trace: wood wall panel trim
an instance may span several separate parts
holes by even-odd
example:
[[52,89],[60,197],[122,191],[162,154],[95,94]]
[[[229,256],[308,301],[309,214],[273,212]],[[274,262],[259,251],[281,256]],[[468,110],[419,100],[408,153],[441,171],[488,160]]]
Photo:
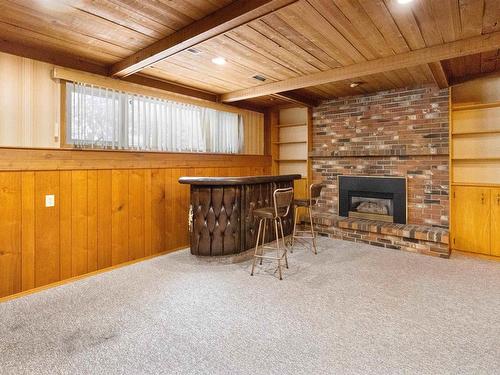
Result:
[[[72,189],[71,192],[71,201],[72,205],[71,214],[71,231],[72,235],[71,248],[71,276],[78,276],[88,272],[88,171],[72,171],[71,182]],[[66,249],[61,249],[62,253]],[[61,234],[66,229],[65,227]]]
[[87,243],[88,250],[87,259],[87,272],[91,272],[98,269],[98,171],[94,170],[87,171],[87,223],[88,234]]
[[111,254],[112,258],[112,265],[123,263],[130,260],[129,255],[129,175],[129,170],[113,170],[111,174],[111,183],[112,217],[112,250]]
[[[60,179],[60,174],[56,171],[37,171],[35,174],[35,285],[36,287],[55,282],[60,280]],[[55,197],[55,207],[45,207],[45,196],[52,193]]]
[[11,148],[0,148],[0,171],[26,171],[96,169],[135,169],[176,168],[203,167],[225,167],[229,164],[233,166],[240,167],[251,165],[262,167],[268,166],[271,161],[270,157],[265,155],[221,154],[183,153],[140,152],[120,151],[110,151],[51,149]]
[[129,260],[139,259],[145,257],[145,229],[144,225],[145,213],[145,170],[129,170],[129,188],[128,193],[129,215]]
[[60,247],[61,251],[60,256],[60,275],[61,279],[64,279],[72,277],[72,255],[72,218],[73,208],[72,204],[73,200],[72,191],[72,171],[59,171],[60,187],[59,205],[60,207],[60,227],[65,228],[60,234]]
[[[271,164],[260,166],[251,164],[236,166],[226,159],[224,166],[178,168],[95,170],[9,171],[0,172],[0,206],[8,211],[0,219],[0,264],[2,272],[0,279],[0,292],[2,296],[19,292],[73,278],[115,265],[174,249],[187,246],[189,242],[188,219],[190,196],[189,186],[177,183],[180,176],[241,176],[270,174]],[[46,194],[55,194],[55,207],[45,207]],[[14,253],[11,248],[17,249]]]
[[22,290],[24,291],[35,287],[35,176],[34,172],[21,172],[22,184],[22,233],[21,237],[22,253]]
[[97,219],[98,225],[97,240],[98,262],[98,270],[112,266],[111,246],[112,240],[112,215],[111,196],[112,192],[111,187],[111,170],[98,170],[97,192],[98,206]]
[[21,174],[17,172],[15,173],[0,172],[0,200],[1,204],[0,225],[1,230],[0,233],[0,296],[21,292],[22,286],[21,276],[22,269],[21,264],[22,260],[21,255],[21,191],[22,187],[21,182]]

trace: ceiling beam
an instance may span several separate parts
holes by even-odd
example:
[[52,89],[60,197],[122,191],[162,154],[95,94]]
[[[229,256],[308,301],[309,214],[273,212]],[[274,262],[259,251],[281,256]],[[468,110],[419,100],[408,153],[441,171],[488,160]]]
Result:
[[434,80],[440,89],[444,89],[449,87],[449,84],[447,76],[443,68],[442,64],[438,60],[438,62],[429,63],[428,65],[430,69],[433,76]]
[[396,70],[463,56],[494,50],[500,48],[500,31],[492,33],[473,37],[439,45],[424,48],[404,53],[332,69],[325,71],[271,83],[251,88],[239,90],[221,95],[221,101],[230,102],[268,95],[291,90],[351,79],[363,76]]
[[170,56],[208,40],[265,15],[287,6],[298,0],[236,0],[229,5],[207,16],[129,56],[121,61],[113,65],[110,70],[111,75],[115,77],[122,77],[130,75],[142,70]]
[[280,93],[272,94],[272,96],[280,99],[288,101],[292,103],[307,107],[314,107],[318,105],[319,101],[299,94],[292,92],[287,92],[285,93]]

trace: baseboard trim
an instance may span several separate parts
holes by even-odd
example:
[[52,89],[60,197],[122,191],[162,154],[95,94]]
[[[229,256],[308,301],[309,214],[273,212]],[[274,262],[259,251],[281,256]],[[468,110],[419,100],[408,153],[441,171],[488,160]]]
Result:
[[461,256],[486,260],[495,261],[500,262],[500,256],[496,256],[484,254],[468,252],[459,250],[452,249],[451,251],[450,258],[451,259],[455,258],[457,256]]
[[52,283],[6,296],[0,298],[0,303],[6,302],[15,299],[56,287],[60,286],[79,280],[90,277],[110,271],[137,263],[155,258],[164,255],[177,251],[185,249],[189,247],[189,245],[183,245],[183,246],[168,250],[141,258],[129,261],[98,270]]

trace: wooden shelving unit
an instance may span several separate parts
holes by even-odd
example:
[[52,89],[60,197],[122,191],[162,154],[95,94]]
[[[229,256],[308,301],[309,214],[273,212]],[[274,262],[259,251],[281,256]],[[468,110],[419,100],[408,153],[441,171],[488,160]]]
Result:
[[290,124],[278,124],[277,127],[280,128],[296,127],[307,126],[307,123],[292,123]]
[[302,179],[295,182],[295,195],[298,197],[306,197],[307,193],[309,165],[308,159],[309,143],[309,131],[310,111],[305,107],[296,107],[294,108],[285,108],[277,110],[271,142],[274,167],[273,168],[273,173],[280,174],[302,174]]
[[307,159],[278,159],[275,161],[282,162],[307,162]]
[[458,136],[477,135],[481,135],[496,134],[500,134],[500,129],[498,130],[487,130],[471,132],[452,132],[451,134],[454,136]]
[[274,142],[272,143],[278,145],[287,144],[307,144],[307,141],[285,141],[283,142]]
[[455,86],[451,90],[450,123],[450,183],[451,187],[450,216],[450,245],[452,249],[489,255],[500,256],[500,88],[500,77],[487,80],[478,80]]
[[500,101],[494,101],[492,102],[484,103],[462,104],[456,104],[452,106],[452,111],[456,112],[459,111],[476,110],[500,107]]

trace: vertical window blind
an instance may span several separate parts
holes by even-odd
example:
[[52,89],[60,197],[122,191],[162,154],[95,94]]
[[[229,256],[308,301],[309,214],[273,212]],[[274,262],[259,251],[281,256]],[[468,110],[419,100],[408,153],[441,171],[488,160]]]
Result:
[[67,121],[66,142],[77,147],[182,152],[238,153],[243,151],[244,130],[242,117],[238,114],[146,96],[129,93],[82,83],[66,82],[66,117]]

